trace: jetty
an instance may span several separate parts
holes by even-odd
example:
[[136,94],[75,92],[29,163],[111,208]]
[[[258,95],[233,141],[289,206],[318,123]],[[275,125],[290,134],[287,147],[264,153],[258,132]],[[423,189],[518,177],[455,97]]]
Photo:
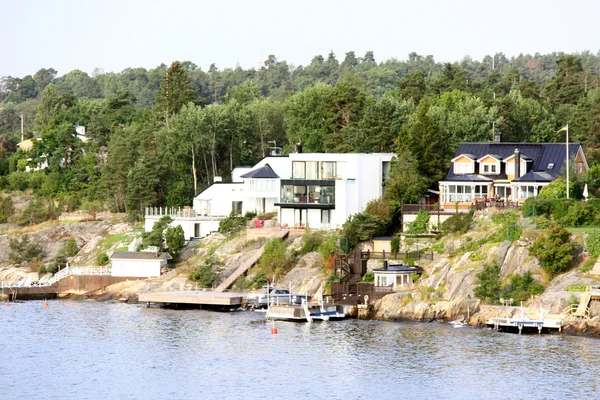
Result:
[[226,310],[232,311],[236,310],[241,306],[244,299],[244,295],[240,293],[228,292],[220,292],[208,290],[204,291],[183,291],[161,292],[143,293],[139,294],[139,302],[151,304],[151,303],[158,304],[164,307],[179,308],[204,308]]

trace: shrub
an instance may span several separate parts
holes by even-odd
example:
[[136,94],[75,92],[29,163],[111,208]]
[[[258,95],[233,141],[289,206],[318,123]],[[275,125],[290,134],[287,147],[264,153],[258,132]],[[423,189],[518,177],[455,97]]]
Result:
[[270,212],[268,213],[264,213],[256,215],[256,219],[261,221],[272,220],[276,218],[277,216],[277,212]]
[[378,198],[372,200],[368,202],[365,209],[365,213],[375,216],[381,220],[388,227],[392,224],[394,216],[394,209],[391,203],[383,198]]
[[570,234],[566,229],[561,226],[557,225],[551,228],[545,235],[538,237],[531,247],[531,254],[535,256],[539,259],[543,269],[551,278],[568,270],[571,264],[573,256],[574,244],[569,241]]
[[360,281],[368,283],[373,283],[374,281],[374,272],[370,271],[366,273],[365,274]]
[[30,201],[28,205],[23,211],[17,218],[17,223],[22,226],[36,224],[38,224],[47,220],[51,217],[49,212],[51,207],[46,207],[40,198],[35,198]]
[[585,285],[572,285],[570,286],[569,286],[564,289],[565,291],[574,292],[586,292],[587,290],[587,286]]
[[586,239],[586,246],[588,250],[589,255],[593,257],[597,257],[600,256],[600,231],[595,231],[588,233]]
[[230,215],[219,222],[219,232],[225,235],[227,235],[245,228],[247,223],[247,219],[245,217],[241,216]]
[[400,249],[400,238],[398,237],[393,237],[390,244],[392,253],[393,252],[398,252]]
[[8,222],[8,220],[14,213],[14,205],[12,199],[9,197],[4,197],[1,202],[0,205],[0,223],[4,223]]
[[350,247],[353,248],[357,246],[359,242],[369,240],[375,235],[381,234],[385,232],[385,223],[377,217],[367,213],[359,213],[350,216],[347,221],[343,225],[343,231],[344,235],[348,240]]
[[248,211],[244,214],[244,218],[248,220],[251,220],[257,216],[257,214],[256,212]]
[[213,286],[211,285],[215,282],[219,275],[216,273],[210,265],[202,265],[197,267],[195,271],[194,271],[189,275],[189,279],[193,281],[197,282],[198,286],[204,288],[208,288]]
[[173,221],[171,217],[167,216],[162,216],[158,221],[154,223],[150,232],[144,232],[142,235],[142,241],[138,249],[139,250],[147,248],[153,246],[157,247],[162,250],[163,246],[164,231],[168,228],[169,224]]
[[179,225],[175,227],[171,227],[167,228],[165,235],[169,254],[176,260],[178,259],[180,251],[185,245],[185,238],[183,228]]
[[76,241],[74,238],[70,238],[67,242],[65,246],[62,250],[62,254],[63,252],[66,257],[72,257],[78,253],[79,249],[77,245]]
[[96,264],[99,266],[104,266],[108,264],[110,260],[106,252],[101,252],[96,258]]
[[31,243],[28,235],[23,235],[18,238],[14,238],[10,239],[9,244],[9,250],[10,248],[9,257],[10,261],[17,264],[21,263],[24,261],[31,261],[35,258],[40,257],[43,253],[42,248],[37,244]]
[[55,263],[50,263],[46,268],[46,272],[53,274],[54,274],[59,271],[59,266]]
[[483,269],[476,275],[476,281],[477,285],[474,289],[474,293],[475,297],[487,302],[495,304],[497,303],[500,296],[501,287],[501,283],[499,275],[500,273],[500,265],[496,263],[484,265]]
[[497,213],[494,213],[491,217],[491,219],[494,224],[501,225],[515,225],[518,219],[518,215],[512,212],[501,212]]
[[532,296],[538,295],[544,292],[544,286],[533,279],[531,272],[528,271],[522,275],[515,274],[510,276],[510,282],[504,290],[504,296],[507,298],[512,298],[519,302],[528,300]]
[[281,276],[283,273],[288,271],[291,264],[286,255],[286,246],[281,238],[275,238],[268,241],[266,244],[262,255],[257,266],[257,273],[262,273],[266,276]]
[[473,218],[473,213],[461,213],[459,212],[452,216],[442,223],[441,228],[443,234],[445,235],[451,233],[466,233],[471,225]]
[[336,232],[328,232],[325,236],[325,240],[320,244],[317,250],[322,257],[326,260],[335,255],[338,251],[338,236]]
[[540,217],[536,217],[534,221],[538,229],[546,229],[550,227],[551,226],[551,222],[547,217],[543,216],[538,216]]
[[427,233],[428,229],[428,223],[430,218],[430,214],[420,209],[415,220],[408,225],[407,233],[414,234],[418,234]]
[[47,272],[47,270],[45,266],[43,265],[39,267],[38,272],[40,276],[45,275]]
[[302,246],[300,251],[301,255],[303,255],[317,250],[323,241],[324,235],[322,231],[313,231],[309,228],[305,228],[301,241],[302,241]]

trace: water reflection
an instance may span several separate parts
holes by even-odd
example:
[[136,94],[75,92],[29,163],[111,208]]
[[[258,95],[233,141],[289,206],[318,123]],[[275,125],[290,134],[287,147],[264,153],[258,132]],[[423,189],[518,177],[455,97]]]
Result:
[[364,398],[485,398],[496,399],[529,397],[540,398],[596,398],[600,389],[600,379],[595,372],[600,341],[595,339],[544,335],[521,336],[467,328],[455,329],[443,324],[397,323],[353,320],[312,324],[278,323],[279,335],[271,335],[263,314],[241,312],[228,314],[193,310],[183,311],[148,309],[138,306],[84,302],[52,301],[47,309],[40,302],[18,303],[0,310],[0,334],[5,368],[0,378],[3,398],[94,399],[99,397],[128,399],[151,398],[195,398],[201,393],[203,398],[264,398],[273,393],[280,399],[313,398],[347,399]]

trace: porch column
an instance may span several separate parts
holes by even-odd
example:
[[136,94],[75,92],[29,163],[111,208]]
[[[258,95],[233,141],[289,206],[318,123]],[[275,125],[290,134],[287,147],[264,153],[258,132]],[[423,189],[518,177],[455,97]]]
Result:
[[470,202],[472,202],[476,197],[475,191],[476,185],[471,185]]

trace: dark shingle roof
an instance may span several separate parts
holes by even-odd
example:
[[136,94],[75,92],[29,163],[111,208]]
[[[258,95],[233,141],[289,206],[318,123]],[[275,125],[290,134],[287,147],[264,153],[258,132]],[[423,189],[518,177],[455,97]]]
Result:
[[259,178],[279,178],[279,177],[270,166],[269,164],[265,164],[265,165],[255,170],[249,172],[243,175],[241,175],[241,178],[254,178],[252,179]]
[[163,258],[170,259],[170,254],[162,252],[158,253],[154,252],[114,252],[110,258],[113,259],[120,259],[143,260],[152,260],[165,259]]
[[[479,159],[489,154],[497,155],[505,159],[512,156],[517,147],[521,154],[521,158],[532,162],[531,172],[543,172],[554,179],[558,177],[565,164],[565,143],[526,143],[488,142],[486,143],[464,143],[460,144],[456,152],[455,157],[465,154],[472,155]],[[575,157],[581,147],[580,143],[569,143],[569,159]],[[456,175],[451,165],[446,180],[467,180],[465,175]],[[496,175],[493,175],[493,179],[503,179]],[[548,169],[549,164],[554,164],[553,169]],[[523,180],[524,176],[519,180]]]
[[375,272],[423,272],[423,268],[418,266],[409,266],[401,264],[397,264],[399,265],[388,265],[387,267],[379,268],[372,270]]
[[517,179],[514,180],[516,181],[529,182],[550,182],[557,178],[556,177],[544,171],[530,171],[530,172]]

